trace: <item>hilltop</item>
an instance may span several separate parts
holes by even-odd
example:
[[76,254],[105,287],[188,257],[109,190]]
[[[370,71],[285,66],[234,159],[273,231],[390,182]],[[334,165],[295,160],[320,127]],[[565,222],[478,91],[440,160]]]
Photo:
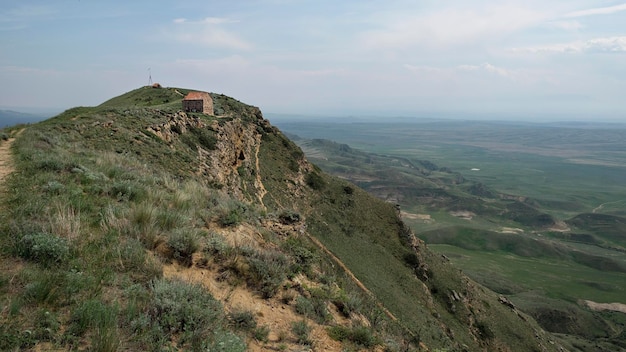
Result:
[[0,350],[203,350],[214,351],[273,350],[478,351],[557,351],[561,349],[553,336],[543,331],[532,318],[518,310],[513,303],[466,277],[448,259],[431,251],[404,223],[395,204],[380,200],[348,182],[327,174],[308,162],[300,148],[263,117],[260,109],[212,92],[215,116],[179,111],[186,89],[141,87],[94,107],[78,107],[24,129],[20,126],[2,131],[10,144],[12,173],[3,181],[0,203],[0,301]]

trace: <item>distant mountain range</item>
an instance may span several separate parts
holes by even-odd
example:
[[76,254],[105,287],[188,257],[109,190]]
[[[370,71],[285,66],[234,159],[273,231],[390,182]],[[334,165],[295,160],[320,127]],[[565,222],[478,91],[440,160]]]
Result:
[[0,110],[0,128],[12,126],[18,124],[22,124],[33,123],[41,121],[52,116],[54,114],[45,114],[47,113],[35,114],[27,113],[10,110]]

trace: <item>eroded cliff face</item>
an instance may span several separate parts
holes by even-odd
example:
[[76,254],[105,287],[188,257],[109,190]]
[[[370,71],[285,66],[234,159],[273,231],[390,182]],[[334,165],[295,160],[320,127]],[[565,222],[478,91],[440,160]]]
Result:
[[259,119],[255,123],[245,122],[237,118],[225,118],[207,121],[196,116],[191,116],[184,112],[178,112],[171,115],[167,122],[151,126],[147,129],[168,143],[186,134],[192,133],[193,129],[202,129],[210,132],[214,135],[215,139],[210,147],[200,144],[196,145],[198,166],[196,174],[202,177],[205,181],[222,189],[231,195],[242,201],[257,201],[262,204],[266,191],[260,178],[258,154],[261,141],[261,134],[258,127],[270,124],[259,115]]
[[258,177],[258,153],[261,137],[253,124],[241,122],[240,118],[228,121],[214,121],[210,127],[217,133],[216,149],[211,151],[201,148],[197,149],[200,162],[198,174],[203,175],[209,182],[223,186],[226,191],[241,200],[255,200],[261,202],[265,191],[263,186]]

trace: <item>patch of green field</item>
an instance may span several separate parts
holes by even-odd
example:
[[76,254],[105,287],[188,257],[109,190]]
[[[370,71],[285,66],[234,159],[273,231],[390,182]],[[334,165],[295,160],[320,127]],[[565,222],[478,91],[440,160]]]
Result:
[[[607,303],[614,302],[621,302],[626,292],[626,273],[600,271],[566,260],[554,259],[550,257],[524,257],[504,251],[476,251],[443,244],[431,244],[430,247],[437,252],[445,254],[456,266],[461,268],[472,278],[496,291],[501,291],[498,285],[505,287],[516,287],[516,291],[502,293],[521,293],[527,291],[539,291],[548,296],[574,302],[580,299],[584,299]],[[490,278],[495,275],[500,283],[492,284]]]

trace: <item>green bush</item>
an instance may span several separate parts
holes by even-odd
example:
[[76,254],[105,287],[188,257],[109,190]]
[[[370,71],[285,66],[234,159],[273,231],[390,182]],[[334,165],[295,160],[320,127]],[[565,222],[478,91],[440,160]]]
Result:
[[247,347],[244,341],[238,336],[231,332],[221,330],[214,333],[212,337],[204,344],[203,349],[204,351],[213,352],[246,352]]
[[146,252],[141,242],[137,239],[131,238],[124,242],[119,243],[117,249],[117,260],[115,262],[116,269],[121,272],[130,272],[142,270],[146,260]]
[[274,296],[286,278],[288,266],[288,261],[285,255],[280,252],[273,251],[255,253],[247,258],[247,262],[249,266],[249,271],[247,277],[248,284],[258,289],[264,298],[270,298]]
[[213,150],[216,149],[217,139],[216,133],[207,129],[197,128],[191,128],[191,132],[197,137],[199,144],[209,150]]
[[146,190],[141,186],[135,182],[127,181],[121,181],[113,184],[110,188],[108,192],[109,196],[114,197],[120,200],[135,201],[133,202],[139,201],[145,198],[147,194]]
[[371,348],[377,344],[377,340],[369,328],[362,326],[349,327],[341,326],[333,326],[328,328],[328,335],[333,339],[339,341],[349,341],[367,348]]
[[311,345],[312,342],[309,337],[310,333],[312,329],[307,323],[307,322],[303,320],[292,323],[291,330],[295,337],[297,342],[302,345]]
[[57,236],[45,233],[35,233],[25,235],[18,241],[16,246],[17,254],[22,258],[36,262],[43,265],[47,265],[60,264],[64,262],[69,258],[70,250],[68,242],[64,239]]
[[487,340],[494,339],[495,335],[491,328],[489,327],[487,323],[482,321],[477,321],[476,326],[480,335],[482,339]]
[[172,257],[174,259],[185,265],[191,266],[192,262],[192,255],[200,248],[199,237],[194,230],[185,229],[174,232],[168,239],[167,244],[171,251]]
[[111,263],[114,270],[119,273],[125,273],[135,282],[140,282],[146,284],[154,279],[162,277],[162,264],[159,258],[148,254],[140,240],[133,238],[122,238],[120,242],[112,246],[110,255],[112,258]]
[[92,299],[84,302],[73,311],[71,317],[71,323],[66,333],[70,340],[72,336],[79,337],[84,335],[90,330],[91,350],[96,351],[108,352],[116,351],[119,346],[119,342],[117,324],[117,319],[118,309],[110,306],[96,299]]
[[270,329],[268,326],[264,325],[262,326],[256,327],[253,331],[253,336],[255,340],[262,342],[267,342],[268,340]]
[[238,225],[241,221],[241,214],[236,210],[231,210],[219,216],[219,223],[224,227],[234,226]]
[[312,172],[308,174],[307,174],[305,178],[305,181],[308,186],[315,190],[321,190],[326,184],[326,183],[322,176],[321,176],[316,172]]
[[55,305],[64,296],[64,289],[69,289],[66,277],[62,272],[43,270],[45,271],[35,271],[29,283],[25,286],[23,297],[27,302],[31,302],[50,305]]
[[278,216],[280,222],[283,224],[287,225],[297,223],[301,221],[301,217],[300,214],[294,211],[287,210],[283,210]]
[[307,298],[303,296],[298,296],[296,299],[295,305],[295,309],[296,313],[300,314],[306,317],[312,317],[314,314],[314,310],[313,303]]
[[345,317],[348,318],[352,313],[361,311],[363,304],[363,300],[359,295],[352,293],[348,294],[343,294],[333,300],[333,304],[337,307],[338,311]]
[[156,223],[162,230],[169,231],[182,226],[188,220],[182,212],[171,209],[164,209],[158,211],[156,215]]
[[308,244],[304,242],[301,238],[291,237],[284,241],[281,247],[292,256],[294,262],[291,270],[291,274],[296,274],[300,272],[304,272],[309,275],[313,264],[319,259]]
[[230,322],[234,327],[240,330],[246,331],[250,331],[256,328],[257,324],[254,315],[251,311],[247,310],[238,310],[231,312],[228,316]]
[[235,226],[242,222],[244,216],[248,210],[248,207],[244,204],[240,202],[236,201],[226,201],[218,210],[218,214],[217,221],[222,227],[226,227]]
[[224,316],[221,304],[203,287],[199,285],[190,284],[179,281],[170,281],[161,279],[153,282],[152,287],[153,297],[149,311],[150,318],[156,328],[154,332],[157,338],[165,338],[171,341],[172,335],[179,335],[179,345],[184,345],[188,343],[196,344],[207,339],[212,331],[223,325],[224,321]]

